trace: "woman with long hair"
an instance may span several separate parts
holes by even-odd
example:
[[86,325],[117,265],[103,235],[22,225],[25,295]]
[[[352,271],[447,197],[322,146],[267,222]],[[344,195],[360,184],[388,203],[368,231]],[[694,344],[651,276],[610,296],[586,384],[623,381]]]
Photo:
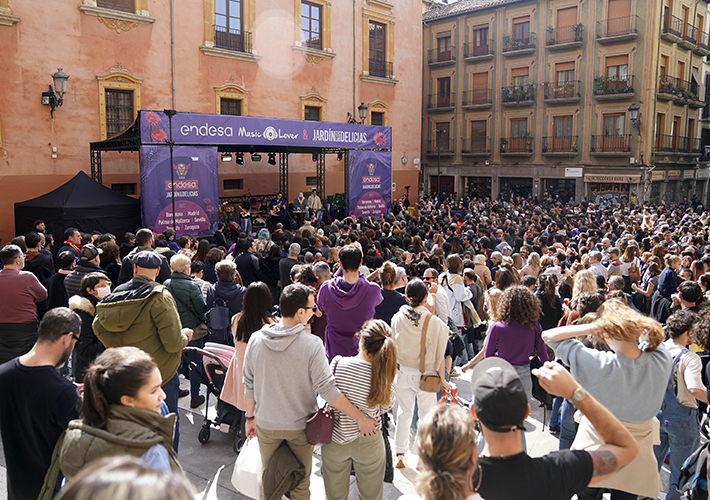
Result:
[[486,289],[489,287],[492,281],[492,277],[490,269],[486,265],[486,259],[484,255],[478,254],[473,257],[474,268],[474,272],[482,281]]
[[639,257],[641,253],[635,240],[630,240],[620,258],[621,262],[622,276],[625,283],[624,292],[630,294],[632,290],[631,285],[631,280],[629,274],[629,270],[631,267],[635,267],[640,270],[641,263]]
[[220,399],[234,406],[242,412],[246,411],[246,401],[245,388],[243,384],[242,374],[245,351],[249,340],[252,334],[260,329],[266,324],[274,322],[272,315],[271,294],[268,286],[260,281],[249,284],[244,293],[242,311],[233,316],[231,324],[231,332],[233,336],[235,351],[227,371]]
[[539,300],[541,305],[541,315],[539,321],[543,330],[550,329],[556,327],[563,315],[563,306],[561,298],[557,293],[557,275],[551,274],[544,274],[540,277],[538,290],[535,294]]
[[112,240],[110,240],[99,244],[98,248],[103,252],[100,255],[100,266],[104,271],[109,280],[112,284],[112,290],[118,283],[121,269],[120,250],[119,246]]
[[650,315],[663,325],[671,312],[672,301],[671,296],[677,292],[678,278],[678,271],[681,265],[681,257],[671,254],[664,255],[664,262],[665,266],[660,275],[658,281],[658,286],[652,297]]
[[280,273],[279,264],[281,260],[281,248],[277,245],[273,244],[270,246],[266,247],[267,249],[263,258],[259,258],[260,267],[264,276],[264,281],[270,289],[273,298],[271,303],[275,306],[278,302],[280,295],[280,289],[278,285],[280,277]]
[[197,251],[191,260],[196,261],[200,261],[204,263],[208,253],[211,247],[209,240],[205,239],[200,239],[198,245]]
[[[660,410],[671,369],[672,360],[669,351],[662,345],[664,330],[658,322],[635,311],[618,300],[612,299],[603,303],[590,323],[561,327],[543,332],[543,338],[555,351],[556,357],[569,367],[575,380],[619,419],[637,440],[640,450],[638,457],[613,476],[599,483],[599,488],[589,489],[577,496],[582,500],[601,498],[603,488],[612,489],[612,499],[623,499],[641,497],[659,498],[660,481],[653,446],[659,432],[654,426],[654,418]],[[571,449],[586,449],[601,443],[600,436],[584,416]],[[600,351],[587,347],[574,337],[590,335],[605,342],[612,351]]]
[[416,489],[423,500],[482,500],[476,492],[480,472],[475,474],[478,468],[477,434],[472,416],[457,405],[439,405],[419,422],[417,434],[417,453],[419,457],[419,474],[416,480]]
[[536,252],[532,252],[528,257],[525,265],[520,271],[520,276],[522,277],[527,275],[531,276],[538,277],[541,269],[540,259],[540,255]]
[[398,404],[395,443],[397,457],[396,468],[405,468],[404,455],[408,448],[409,430],[413,414],[415,398],[418,406],[418,414],[423,416],[436,405],[436,393],[422,391],[419,387],[420,378],[421,340],[424,333],[426,334],[426,344],[424,354],[424,369],[427,374],[437,373],[441,380],[441,385],[446,389],[450,388],[445,379],[445,352],[449,334],[448,326],[438,318],[430,313],[426,306],[428,290],[424,282],[419,279],[413,279],[407,284],[406,295],[409,305],[401,308],[392,319],[392,328],[394,332],[398,358],[398,371],[394,386],[395,393]]
[[658,287],[659,277],[661,272],[657,263],[655,262],[650,262],[646,267],[642,277],[641,286],[635,283],[632,284],[632,289],[635,293],[634,298],[634,304],[637,309],[644,314],[649,314],[651,310],[652,297],[655,291]]
[[520,284],[520,280],[518,272],[509,264],[503,262],[499,267],[495,274],[495,287],[501,290],[504,290],[511,286],[518,285]]
[[[375,319],[366,322],[358,334],[358,355],[354,357],[336,356],[330,364],[338,388],[358,409],[381,424],[381,417],[392,405],[392,386],[397,370],[397,350],[392,335],[392,331],[384,321]],[[323,477],[327,499],[347,500],[350,486],[350,472],[354,469],[359,498],[382,500],[386,459],[385,445],[382,430],[370,436],[362,436],[356,422],[336,409],[331,443],[321,448]]]
[[64,475],[70,479],[94,460],[108,456],[127,454],[141,458],[156,470],[181,470],[173,444],[176,414],[162,415],[163,402],[165,395],[161,387],[162,379],[158,367],[148,354],[135,347],[108,348],[99,356],[87,371],[84,381],[82,404],[83,419],[70,421],[59,457],[60,466]]

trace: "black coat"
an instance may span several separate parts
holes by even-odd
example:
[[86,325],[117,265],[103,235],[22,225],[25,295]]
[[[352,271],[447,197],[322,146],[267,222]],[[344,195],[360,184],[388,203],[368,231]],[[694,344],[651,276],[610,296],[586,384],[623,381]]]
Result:
[[69,306],[73,311],[79,315],[82,321],[80,340],[75,347],[76,361],[74,371],[74,378],[79,383],[83,382],[85,373],[96,357],[104,351],[105,347],[95,335],[92,326],[95,314],[95,309],[98,299],[90,295],[84,293],[72,296],[69,301]]
[[242,279],[243,284],[245,287],[254,282],[259,281],[264,281],[265,279],[264,275],[260,267],[259,260],[256,255],[248,252],[244,252],[235,259],[235,263]]

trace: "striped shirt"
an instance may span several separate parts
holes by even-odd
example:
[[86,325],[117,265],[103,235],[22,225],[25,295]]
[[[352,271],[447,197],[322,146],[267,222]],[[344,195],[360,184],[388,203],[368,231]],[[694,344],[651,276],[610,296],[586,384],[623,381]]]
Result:
[[[346,357],[336,356],[331,363],[331,369],[334,373],[335,380],[338,388],[354,406],[381,424],[380,415],[385,412],[386,408],[370,408],[367,404],[367,398],[370,389],[372,370],[371,363],[355,357]],[[347,444],[359,438],[361,434],[356,421],[336,409],[332,436],[332,440],[339,444]]]

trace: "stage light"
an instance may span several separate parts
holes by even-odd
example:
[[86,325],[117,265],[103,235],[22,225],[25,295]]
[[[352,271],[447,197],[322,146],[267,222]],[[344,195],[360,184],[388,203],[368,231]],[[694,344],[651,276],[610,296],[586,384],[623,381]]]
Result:
[[243,165],[244,163],[244,156],[242,152],[236,154],[236,163],[240,165]]
[[276,165],[276,154],[274,153],[269,153],[268,156],[268,163],[271,165]]
[[223,162],[231,162],[232,160],[232,155],[229,153],[223,153],[221,158]]
[[342,161],[343,159],[343,153],[341,152],[339,152],[337,156],[338,161]]
[[260,154],[258,153],[252,153],[251,156],[251,161],[254,162],[260,162],[262,158]]
[[312,160],[313,162],[317,162],[318,160],[318,155],[315,153],[313,153],[312,156]]

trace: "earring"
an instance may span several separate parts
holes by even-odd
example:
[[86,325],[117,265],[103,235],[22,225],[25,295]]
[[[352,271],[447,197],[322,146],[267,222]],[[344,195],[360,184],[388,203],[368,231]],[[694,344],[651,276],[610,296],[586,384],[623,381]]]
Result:
[[481,485],[482,479],[482,470],[480,464],[481,463],[477,463],[477,468],[472,478],[472,482],[477,478],[477,482],[475,487],[473,488],[474,492],[478,492],[479,489]]

